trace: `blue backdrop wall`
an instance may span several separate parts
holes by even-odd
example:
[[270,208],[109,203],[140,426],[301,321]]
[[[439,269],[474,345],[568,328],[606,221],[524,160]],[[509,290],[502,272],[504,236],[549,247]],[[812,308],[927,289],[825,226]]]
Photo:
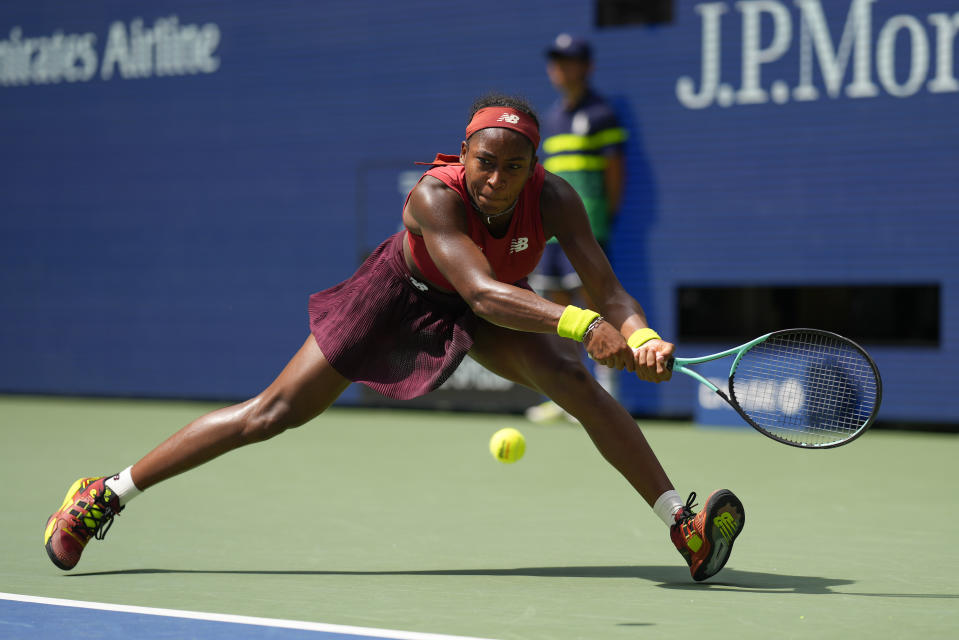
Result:
[[[5,3],[0,10],[0,392],[232,398],[253,394],[269,382],[307,335],[306,296],[348,277],[362,255],[398,226],[401,199],[417,172],[411,162],[458,149],[471,99],[490,88],[525,95],[543,110],[555,98],[544,72],[543,49],[560,30],[589,36],[598,51],[594,84],[616,100],[632,132],[628,156],[631,180],[611,251],[618,272],[664,335],[677,335],[677,288],[683,284],[758,285],[936,283],[941,290],[939,344],[925,347],[870,345],[885,377],[884,418],[959,422],[959,409],[947,400],[959,351],[959,254],[957,250],[959,67],[956,54],[959,11],[950,0],[677,2],[671,24],[597,29],[592,2],[488,0],[481,11],[443,1],[221,2],[159,0],[146,5],[115,1]],[[691,414],[696,394],[691,380],[650,387],[626,380],[623,400],[636,413]],[[683,345],[686,354],[708,345]],[[343,401],[358,402],[355,389]]]

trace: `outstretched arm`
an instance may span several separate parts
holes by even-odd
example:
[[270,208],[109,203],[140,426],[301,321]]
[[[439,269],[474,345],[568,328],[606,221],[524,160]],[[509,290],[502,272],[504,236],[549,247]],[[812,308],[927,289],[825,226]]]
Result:
[[[593,332],[594,336],[586,345],[592,357],[604,365],[636,372],[641,379],[657,382],[670,379],[671,373],[664,364],[675,348],[671,343],[657,339],[644,343],[634,354],[626,344],[626,339],[638,330],[649,327],[643,307],[622,286],[593,234],[582,202],[575,190],[564,180],[548,172],[542,198],[542,208],[547,235],[555,235],[567,256],[577,272],[590,299],[594,301],[606,322]],[[602,339],[603,345],[592,345],[594,339]]]

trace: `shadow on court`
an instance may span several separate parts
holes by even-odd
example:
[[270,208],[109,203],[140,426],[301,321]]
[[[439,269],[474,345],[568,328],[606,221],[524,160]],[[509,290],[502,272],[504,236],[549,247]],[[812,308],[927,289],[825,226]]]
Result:
[[717,590],[768,593],[825,594],[839,593],[846,595],[924,598],[959,598],[958,594],[876,594],[833,591],[835,587],[853,584],[855,580],[810,576],[744,571],[728,568],[721,573],[721,579],[699,583],[691,582],[686,568],[678,566],[559,566],[555,567],[526,567],[495,569],[401,570],[382,571],[314,570],[250,570],[170,569],[147,568],[70,574],[66,576],[76,578],[98,576],[127,575],[175,574],[310,576],[388,576],[392,575],[411,576],[520,576],[524,577],[605,579],[618,578],[647,580],[662,588],[680,590]]
[[147,568],[70,574],[63,576],[76,578],[100,576],[169,574],[312,576],[482,576],[607,579],[614,578],[641,579],[656,583],[659,588],[698,591],[739,591],[752,593],[805,594],[830,594],[869,597],[904,598],[959,599],[959,594],[873,593],[834,591],[834,587],[855,584],[855,580],[837,578],[744,571],[728,568],[722,570],[721,579],[699,583],[691,582],[686,568],[679,566],[560,566],[554,567],[528,567],[493,569],[415,570],[367,571],[329,570],[243,570],[167,569]]

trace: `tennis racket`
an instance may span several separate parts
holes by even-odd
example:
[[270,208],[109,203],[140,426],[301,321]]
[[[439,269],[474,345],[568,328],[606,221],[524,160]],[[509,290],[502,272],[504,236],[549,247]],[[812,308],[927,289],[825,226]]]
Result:
[[[801,328],[774,331],[732,349],[696,358],[672,358],[667,367],[692,377],[718,394],[749,424],[759,432],[779,442],[802,448],[823,449],[847,444],[859,436],[873,423],[881,404],[882,384],[878,368],[867,352],[853,341],[828,331]],[[728,392],[688,367],[726,357],[734,357],[728,376]]]

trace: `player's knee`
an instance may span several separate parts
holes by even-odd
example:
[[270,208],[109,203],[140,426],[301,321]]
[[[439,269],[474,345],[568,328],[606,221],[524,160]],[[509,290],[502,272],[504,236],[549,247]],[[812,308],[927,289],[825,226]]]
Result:
[[577,358],[561,358],[554,363],[551,376],[556,382],[559,388],[572,391],[585,389],[594,381],[592,376],[582,361]]
[[279,435],[287,430],[301,425],[304,421],[298,417],[292,405],[287,401],[281,398],[269,398],[260,396],[252,401],[251,408],[243,432],[243,436],[246,441],[251,443],[264,441]]

